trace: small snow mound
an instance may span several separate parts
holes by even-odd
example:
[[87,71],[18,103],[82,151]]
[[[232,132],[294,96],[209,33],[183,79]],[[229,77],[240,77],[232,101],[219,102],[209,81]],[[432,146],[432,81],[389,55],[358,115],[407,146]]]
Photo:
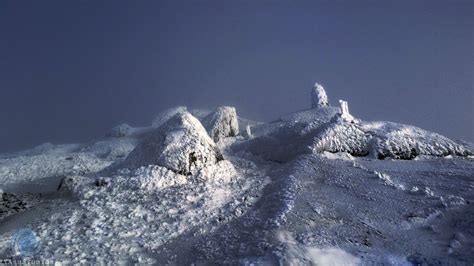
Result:
[[211,138],[217,143],[222,139],[226,137],[232,137],[238,135],[239,131],[239,123],[235,107],[223,106],[214,111],[203,119],[203,124],[207,130]]
[[212,165],[223,159],[221,153],[214,142],[208,135],[201,123],[189,113],[185,112],[176,115],[169,120],[153,132],[129,154],[121,166],[129,168],[137,168],[141,166],[158,165],[168,168],[178,173],[187,174],[192,174],[208,165]]
[[187,107],[185,106],[179,106],[171,108],[170,108],[163,111],[158,114],[155,118],[152,123],[152,126],[156,128],[160,127],[162,125],[170,119],[177,114],[181,114],[187,112]]
[[328,97],[322,85],[315,83],[311,93],[312,108],[318,108],[325,107],[329,106],[329,102]]
[[325,151],[334,153],[341,152],[346,152],[354,156],[365,156],[369,154],[369,146],[370,136],[365,133],[358,125],[344,122],[335,122],[328,124],[316,135],[310,148],[314,153],[321,153]]
[[125,123],[123,123],[112,128],[110,132],[109,131],[108,136],[118,138],[124,137],[130,135],[132,131],[132,127]]

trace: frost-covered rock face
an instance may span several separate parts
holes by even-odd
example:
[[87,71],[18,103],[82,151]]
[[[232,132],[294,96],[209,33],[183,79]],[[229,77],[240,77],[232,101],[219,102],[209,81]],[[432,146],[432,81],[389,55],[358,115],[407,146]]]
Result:
[[439,134],[423,130],[417,127],[388,122],[368,122],[364,124],[365,130],[374,136],[371,146],[372,153],[379,159],[387,158],[400,159],[412,159],[419,155],[440,156],[454,155],[461,156],[467,156],[472,154],[471,150]]
[[137,168],[141,166],[156,165],[162,166],[181,174],[193,174],[206,166],[214,164],[223,159],[221,154],[213,140],[209,137],[206,131],[199,121],[188,112],[184,112],[176,115],[170,119],[151,134],[151,136],[141,143],[128,155],[123,164],[123,167],[132,168]]
[[226,137],[232,137],[238,135],[239,131],[239,123],[235,107],[223,106],[214,111],[203,119],[203,124],[212,139],[217,143],[222,139]]
[[339,152],[346,152],[354,156],[365,156],[369,154],[369,148],[370,136],[363,131],[360,127],[351,123],[339,122],[329,124],[316,135],[310,148],[314,153],[321,153],[325,151],[334,153]]
[[127,136],[131,134],[132,128],[127,124],[123,123],[123,124],[118,125],[111,129],[110,133],[107,135],[111,137],[119,138]]
[[312,108],[318,108],[325,107],[329,106],[329,102],[328,97],[322,85],[315,83],[315,84],[311,92]]
[[171,118],[177,114],[182,114],[188,111],[186,106],[178,106],[176,107],[170,108],[163,111],[158,114],[152,122],[152,126],[157,128],[158,127],[159,127],[166,122]]

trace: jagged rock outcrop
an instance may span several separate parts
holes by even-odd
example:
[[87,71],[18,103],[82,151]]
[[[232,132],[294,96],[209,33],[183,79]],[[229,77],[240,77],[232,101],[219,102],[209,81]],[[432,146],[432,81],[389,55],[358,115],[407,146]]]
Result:
[[131,134],[132,128],[127,124],[123,123],[123,124],[118,125],[111,129],[111,130],[107,135],[111,137],[119,138],[127,136]]
[[311,93],[312,108],[318,108],[325,107],[329,106],[329,102],[328,97],[322,85],[315,83]]
[[239,123],[235,107],[223,106],[218,108],[213,112],[207,116],[203,120],[203,124],[207,131],[209,135],[216,143],[223,139],[223,138],[236,136],[239,132]]
[[177,114],[181,114],[187,112],[187,107],[185,106],[178,106],[176,107],[170,108],[165,110],[161,112],[156,116],[152,122],[152,126],[156,128],[160,127],[160,126],[166,122],[171,118]]
[[137,168],[141,166],[156,165],[162,166],[181,174],[194,174],[199,170],[207,166],[212,165],[224,158],[215,143],[209,136],[200,122],[188,112],[178,113],[153,132],[150,136],[137,146],[127,157],[123,163],[123,167],[132,168]]

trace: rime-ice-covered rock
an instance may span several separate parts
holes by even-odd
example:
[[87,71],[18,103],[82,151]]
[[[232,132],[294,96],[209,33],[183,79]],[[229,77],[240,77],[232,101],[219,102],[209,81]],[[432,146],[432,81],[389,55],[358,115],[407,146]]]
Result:
[[124,137],[130,135],[132,131],[132,128],[127,124],[123,123],[123,124],[118,125],[111,129],[111,130],[108,135],[108,136],[118,138]]
[[177,114],[181,114],[187,112],[187,107],[185,106],[178,106],[176,107],[170,108],[165,110],[161,112],[156,116],[152,122],[152,126],[156,128],[160,127],[160,126],[166,122],[171,118]]
[[238,135],[239,131],[239,123],[235,107],[223,106],[218,108],[213,112],[207,116],[203,120],[203,124],[212,139],[217,143],[222,139],[226,137],[232,137]]
[[342,120],[348,122],[352,122],[355,120],[353,116],[349,113],[348,102],[343,100],[339,100],[341,111],[341,112],[340,116]]
[[466,156],[473,154],[468,148],[451,140],[447,137],[412,126],[389,122],[367,122],[363,124],[364,130],[374,136],[371,146],[371,153],[380,159],[386,158],[401,159],[412,159],[419,155],[438,156],[445,156],[449,155]]
[[181,174],[192,174],[208,165],[212,165],[223,159],[223,158],[214,141],[210,138],[205,129],[199,121],[187,111],[183,113],[178,113],[153,132],[150,136],[137,146],[127,157],[123,163],[123,166],[129,168],[137,168],[141,166],[156,165],[162,166]]
[[333,122],[335,123],[330,123],[323,127],[320,132],[316,135],[310,148],[313,152],[320,153],[324,151],[336,153],[337,152],[346,152],[356,156],[364,156],[369,154],[369,148],[370,136],[361,129],[358,125],[344,122]]
[[312,108],[318,108],[325,107],[329,106],[329,102],[328,97],[322,85],[315,83],[313,88],[311,92]]

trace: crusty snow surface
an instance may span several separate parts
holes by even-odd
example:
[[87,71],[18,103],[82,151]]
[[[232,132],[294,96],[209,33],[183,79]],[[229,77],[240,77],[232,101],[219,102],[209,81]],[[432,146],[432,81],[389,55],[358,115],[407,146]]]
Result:
[[[214,264],[247,265],[341,265],[378,264],[407,265],[414,264],[439,265],[450,264],[471,265],[474,261],[474,161],[471,144],[458,142],[416,127],[388,122],[372,122],[355,119],[343,119],[340,108],[326,105],[327,97],[323,88],[318,87],[313,93],[312,103],[317,103],[320,94],[324,104],[313,104],[311,109],[295,112],[268,123],[255,122],[238,116],[234,108],[224,107],[212,112],[197,110],[189,111],[184,107],[168,109],[157,116],[150,127],[135,128],[125,124],[113,128],[106,137],[81,144],[54,145],[44,144],[27,151],[0,155],[0,258],[49,260],[66,263],[133,263],[167,265],[205,265]],[[21,228],[32,228],[41,243],[35,254],[23,255],[13,241],[15,232]]]

